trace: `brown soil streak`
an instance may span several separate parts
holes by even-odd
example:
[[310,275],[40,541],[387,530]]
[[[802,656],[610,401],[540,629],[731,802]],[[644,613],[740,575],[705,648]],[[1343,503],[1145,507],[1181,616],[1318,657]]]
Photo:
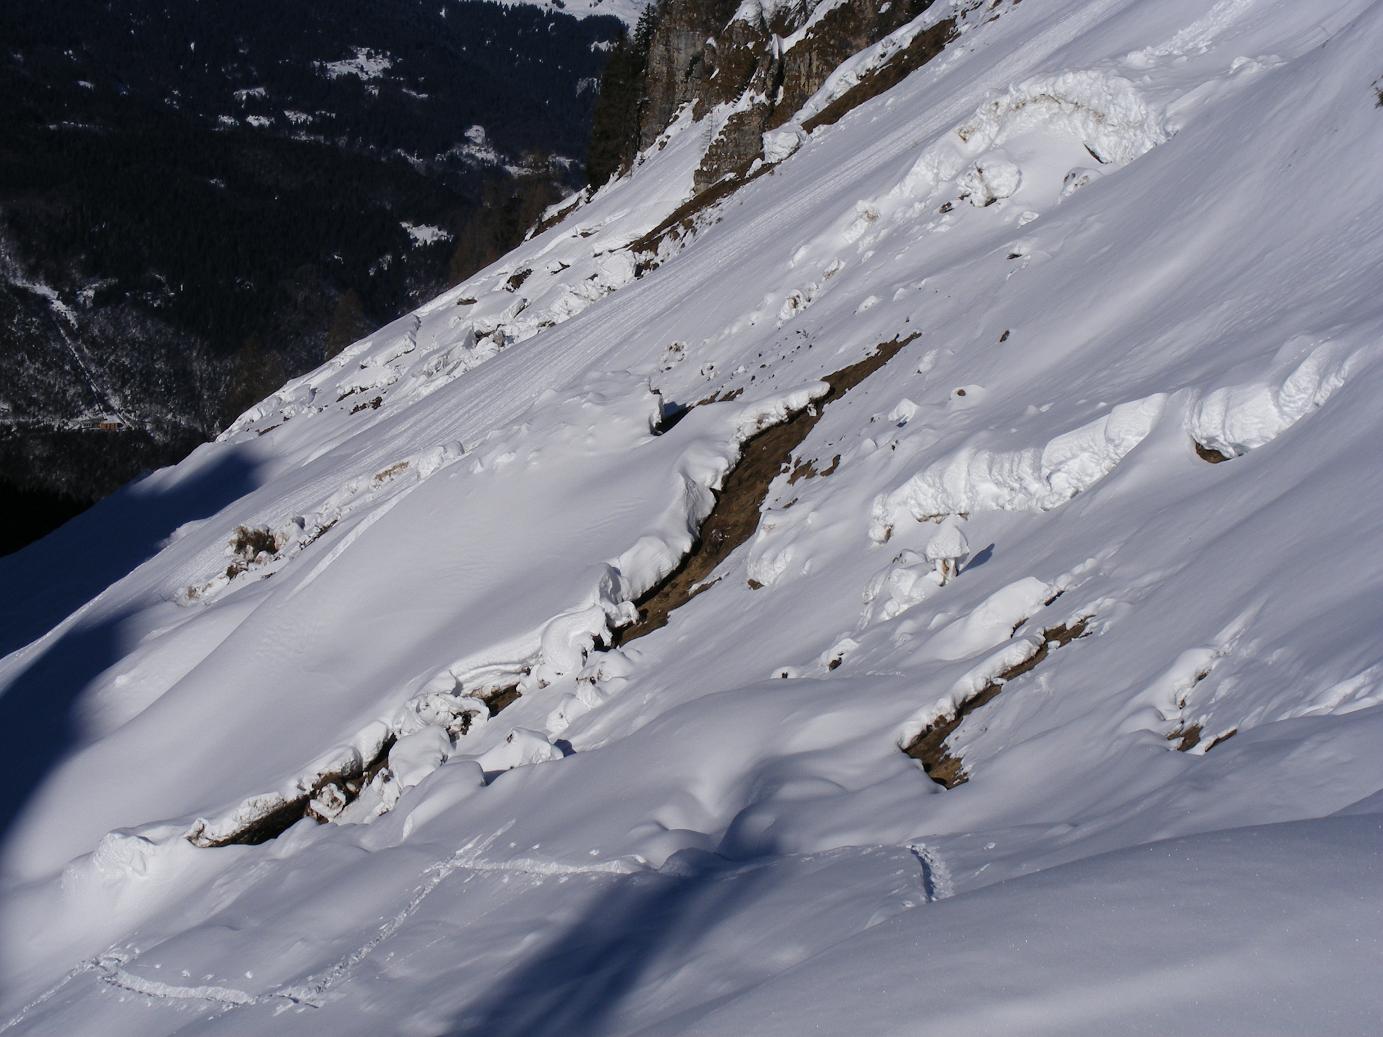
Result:
[[[880,368],[919,333],[880,344],[872,355],[823,379],[831,386],[828,393],[787,420],[755,434],[743,446],[740,460],[726,477],[711,512],[700,528],[698,541],[676,570],[636,603],[640,613],[638,621],[612,634],[613,648],[666,625],[670,613],[705,588],[697,586],[757,528],[761,508],[773,479],[790,463],[792,454],[819,419],[823,408]],[[380,752],[360,773],[326,775],[314,783],[311,791],[293,799],[221,839],[196,843],[201,846],[254,845],[275,838],[305,816],[315,793],[332,782],[343,788],[349,802],[385,764],[395,738],[391,736]],[[521,697],[517,684],[481,695],[492,717]]]
[[1011,680],[1034,669],[1047,658],[1053,648],[1059,648],[1086,634],[1091,617],[1083,617],[1069,625],[1063,624],[1044,630],[1042,643],[1031,656],[1001,672],[974,695],[962,702],[954,715],[938,719],[916,737],[904,750],[907,755],[921,762],[928,776],[949,790],[969,780],[960,758],[951,754],[945,743],[968,715],[997,697]]
[[634,623],[613,633],[613,647],[625,644],[667,624],[669,614],[696,595],[702,583],[734,549],[746,541],[757,528],[763,503],[774,478],[791,462],[792,455],[828,406],[885,364],[919,334],[915,333],[879,345],[872,355],[823,378],[831,388],[827,394],[782,422],[758,433],[745,442],[739,461],[725,478],[710,514],[703,522],[693,548],[674,571],[635,603],[640,615]]

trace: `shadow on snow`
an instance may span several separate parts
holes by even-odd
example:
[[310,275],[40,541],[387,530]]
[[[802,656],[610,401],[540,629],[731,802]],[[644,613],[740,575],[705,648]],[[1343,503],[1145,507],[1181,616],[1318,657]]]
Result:
[[[686,962],[690,948],[714,933],[716,919],[730,917],[772,877],[772,869],[733,861],[706,852],[689,850],[676,854],[660,872],[637,873],[615,882],[606,894],[595,899],[582,914],[499,981],[490,994],[458,1016],[450,1037],[593,1037],[620,1029],[619,1020],[636,989],[642,998],[656,992],[660,981]],[[637,1015],[644,1026],[669,1015],[646,1003]]]
[[[165,489],[159,485],[170,473],[165,472],[124,488],[34,544],[0,560],[0,654],[8,655],[47,633],[91,599],[154,555],[181,524],[213,515],[257,486],[252,461],[232,453],[189,473]],[[6,780],[0,784],[0,846],[9,839],[11,827],[49,774],[74,745],[79,735],[71,710],[82,689],[129,650],[120,632],[129,614],[119,613],[90,620],[79,618],[54,639],[36,649],[32,658],[0,693],[0,758],[6,762]]]

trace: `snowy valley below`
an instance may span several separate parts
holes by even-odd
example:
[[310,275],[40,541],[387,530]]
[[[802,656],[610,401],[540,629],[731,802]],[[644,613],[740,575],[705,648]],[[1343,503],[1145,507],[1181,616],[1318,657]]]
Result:
[[[1383,1009],[1383,295],[1383,3],[1270,0],[939,0],[827,74],[810,99],[763,134],[754,163],[698,192],[698,174],[755,98],[685,106],[623,176],[560,203],[510,255],[268,397],[187,459],[138,481],[1,565],[0,729],[9,776],[0,806],[0,1034],[436,1034],[1371,1034]],[[775,6],[742,4],[728,26],[764,25],[774,55],[788,55],[839,2]],[[901,53],[918,66],[894,82],[879,77]]]

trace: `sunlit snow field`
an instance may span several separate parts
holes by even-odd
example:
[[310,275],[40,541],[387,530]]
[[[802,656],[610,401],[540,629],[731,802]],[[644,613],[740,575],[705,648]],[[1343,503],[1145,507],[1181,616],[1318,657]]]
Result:
[[[685,202],[711,127],[684,112],[637,166],[487,270],[282,389],[180,465],[151,475],[24,552],[0,561],[3,594],[0,1033],[233,1034],[1372,1033],[1383,1015],[1383,411],[1382,4],[1277,0],[1030,0],[961,16],[962,34],[934,61],[832,126],[775,131],[768,157],[780,160],[642,263],[628,247]],[[751,436],[824,399],[831,376],[890,342],[906,343],[885,365],[828,404],[767,494],[756,532],[661,629],[608,649],[640,597],[676,568]],[[388,769],[327,825],[306,819],[261,845],[208,846],[337,769],[360,768],[393,740]],[[900,749],[1071,624],[1085,632],[1006,685],[949,737],[969,780],[945,790]],[[925,551],[946,516],[964,534],[969,560],[942,586]],[[238,565],[230,541],[239,526],[269,530],[278,548]],[[492,717],[479,699],[511,686],[521,695]]]

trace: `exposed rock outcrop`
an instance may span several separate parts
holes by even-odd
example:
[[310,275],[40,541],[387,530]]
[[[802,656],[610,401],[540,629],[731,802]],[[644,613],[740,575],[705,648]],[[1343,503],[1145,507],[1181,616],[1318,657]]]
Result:
[[[763,154],[763,134],[789,122],[843,62],[919,18],[931,8],[935,0],[848,0],[836,4],[801,1],[779,4],[747,2],[737,6],[727,0],[663,0],[647,27],[647,50],[642,63],[642,89],[637,114],[624,145],[624,162],[654,142],[683,106],[692,105],[695,118],[706,120],[710,142],[693,184],[698,193],[728,176],[742,177]],[[954,20],[949,17],[926,28],[842,96],[825,119],[818,117],[816,125],[829,123],[885,87],[867,88],[877,74],[889,86],[936,55],[954,35]],[[605,91],[613,95],[625,85],[607,81]]]
[[711,96],[720,63],[720,49],[718,38],[735,11],[734,0],[664,0],[659,6],[658,20],[652,36],[646,61],[645,86],[637,130],[637,149],[654,141],[683,105],[690,102],[703,102]]

